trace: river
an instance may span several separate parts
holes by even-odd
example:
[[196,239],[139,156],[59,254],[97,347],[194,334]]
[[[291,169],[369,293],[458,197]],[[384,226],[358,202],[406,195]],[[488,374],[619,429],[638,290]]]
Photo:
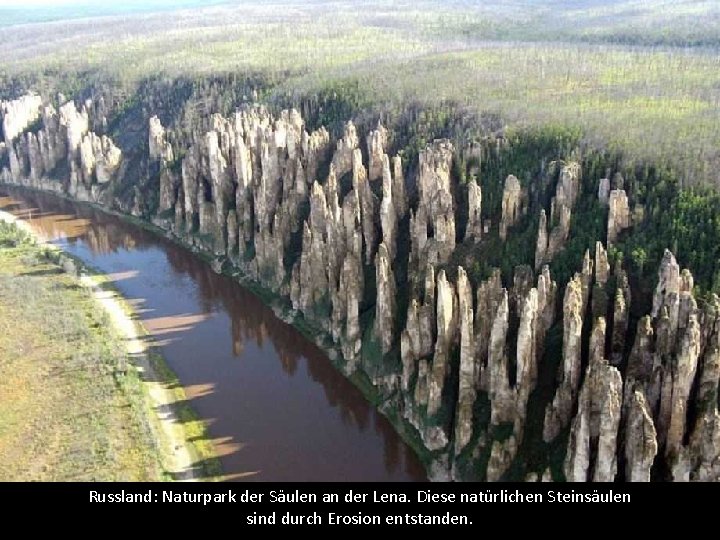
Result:
[[422,465],[389,423],[331,363],[323,351],[275,315],[255,295],[230,278],[215,274],[205,262],[168,240],[87,205],[73,203],[51,195],[4,188],[0,192],[0,208],[28,221],[33,228],[58,246],[107,274],[121,293],[132,303],[146,328],[185,389],[190,405],[208,424],[208,430],[227,479],[273,481],[418,481],[426,478]]

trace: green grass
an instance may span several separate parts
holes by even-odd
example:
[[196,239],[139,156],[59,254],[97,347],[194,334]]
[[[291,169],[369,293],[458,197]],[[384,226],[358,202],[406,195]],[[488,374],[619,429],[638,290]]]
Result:
[[183,436],[187,444],[190,445],[199,470],[198,476],[204,480],[221,478],[222,473],[221,465],[216,455],[215,450],[207,434],[207,422],[201,419],[194,410],[187,402],[187,397],[182,386],[174,373],[169,367],[162,356],[156,352],[151,352],[148,357],[153,370],[166,387],[171,389],[174,398],[173,407],[178,423],[182,425]]
[[142,384],[136,372],[125,368],[128,362],[122,338],[114,333],[103,310],[98,310],[93,297],[72,278],[46,258],[44,249],[29,241],[8,225],[1,224],[0,231],[0,351],[0,464],[0,480],[102,481],[112,480],[143,481],[164,479],[158,452],[146,414]]
[[[188,403],[184,389],[159,352],[151,348],[147,353],[152,378],[166,390],[177,421],[173,426],[173,441],[169,440],[159,425],[148,396],[148,391],[126,350],[125,338],[116,334],[106,312],[98,307],[89,290],[78,285],[76,276],[64,273],[70,260],[100,287],[117,294],[121,307],[130,318],[135,318],[131,308],[119,295],[111,282],[77,259],[55,249],[39,246],[25,233],[0,221],[0,298],[17,301],[24,309],[14,320],[0,307],[0,324],[7,339],[0,339],[0,348],[11,351],[0,363],[0,376],[21,390],[6,393],[11,399],[0,399],[0,451],[0,480],[172,480],[174,475],[162,469],[171,446],[183,440],[192,458],[195,476],[204,479],[217,479],[223,473],[206,430],[206,426]],[[21,436],[36,442],[31,450],[20,456],[16,440]],[[44,331],[26,342],[16,338],[33,332],[23,330],[24,325],[42,327]],[[62,375],[46,377],[46,369],[59,371]],[[55,413],[38,419],[43,410],[51,410]],[[60,441],[54,448],[46,443],[51,439]],[[13,370],[8,379],[2,368]],[[141,336],[146,331],[137,324]],[[70,456],[63,453],[72,448]]]

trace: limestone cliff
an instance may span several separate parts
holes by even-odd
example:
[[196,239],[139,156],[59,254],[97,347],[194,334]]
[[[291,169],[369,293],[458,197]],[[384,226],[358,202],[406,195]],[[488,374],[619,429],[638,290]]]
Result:
[[39,95],[33,94],[27,94],[14,100],[4,101],[0,100],[0,123],[5,144],[9,146],[18,136],[22,134],[29,125],[41,116],[42,99]]
[[502,215],[500,223],[500,237],[503,241],[507,239],[508,231],[518,220],[521,214],[522,208],[522,190],[519,180],[513,175],[509,175],[506,179],[503,193],[502,204]]
[[564,467],[567,481],[589,481],[604,482],[613,481],[617,472],[616,447],[621,414],[622,392],[622,377],[617,369],[609,365],[603,357],[606,324],[602,317],[595,321],[590,344],[590,362],[587,369],[578,402],[578,411],[573,420]]
[[465,236],[465,240],[480,241],[482,237],[482,192],[480,187],[473,178],[468,184],[468,221]]
[[545,210],[541,209],[535,256],[535,270],[541,269],[542,264],[551,262],[554,258],[564,247],[569,237],[572,212],[580,191],[581,166],[577,163],[574,162],[561,166],[554,196],[551,200],[550,218],[551,229],[548,233],[548,224]]
[[417,178],[419,200],[417,210],[411,216],[410,232],[411,236],[411,269],[418,270],[424,268],[427,264],[438,265],[447,263],[455,248],[456,231],[453,196],[450,187],[450,172],[453,158],[454,146],[447,140],[437,140],[420,153],[418,179]]
[[359,144],[359,140],[355,126],[351,120],[345,126],[343,138],[337,141],[335,152],[332,159],[332,164],[339,178],[353,169],[353,155]]
[[642,390],[635,390],[630,399],[625,436],[625,449],[624,454],[626,461],[626,480],[633,482],[649,482],[651,468],[658,450],[656,435],[651,413]]
[[394,335],[395,307],[395,297],[396,293],[395,280],[392,270],[390,256],[385,243],[381,243],[379,247],[375,262],[376,270],[377,301],[376,305],[375,328],[375,332],[382,346],[383,353],[387,353],[392,346]]
[[[213,114],[184,132],[172,120],[164,127],[152,110],[143,118],[142,141],[125,154],[127,140],[113,141],[106,131],[108,107],[98,101],[63,102],[58,111],[35,95],[2,104],[4,143],[0,146],[1,182],[30,186],[100,203],[149,220],[186,245],[213,258],[213,269],[240,273],[269,291],[286,316],[313,332],[341,370],[372,388],[373,397],[426,453],[437,478],[502,480],[515,477],[551,479],[547,461],[530,470],[523,449],[566,447],[562,470],[552,468],[556,479],[594,481],[667,479],[712,481],[720,476],[720,420],[717,397],[720,374],[720,302],[713,297],[696,300],[694,278],[667,250],[660,265],[654,294],[648,299],[646,282],[640,288],[612,247],[625,238],[620,235],[644,219],[633,185],[618,175],[584,179],[579,162],[555,159],[534,179],[528,171],[507,171],[495,179],[483,174],[482,159],[500,157],[506,141],[499,136],[486,143],[437,139],[422,147],[414,164],[403,160],[402,146],[387,117],[373,127],[361,145],[354,121],[346,122],[337,141],[324,126],[310,132],[298,110],[272,111],[258,104],[245,105],[228,116]],[[606,238],[572,237],[588,204],[608,214]],[[560,286],[565,288],[561,306],[557,305]],[[367,129],[367,119],[357,118],[357,125]],[[650,313],[643,317],[642,308],[651,301]],[[575,252],[585,256],[569,262]]]
[[610,192],[608,202],[609,210],[607,232],[607,242],[608,246],[612,246],[617,240],[620,233],[630,226],[630,211],[628,199],[626,192],[622,189],[615,189]]
[[383,172],[385,153],[388,143],[388,130],[378,123],[377,128],[369,133],[367,137],[367,144],[369,160],[368,169],[368,177],[371,182],[383,176]]
[[455,454],[460,453],[469,442],[472,434],[473,409],[477,393],[478,366],[476,362],[474,318],[472,287],[464,269],[459,268],[457,286],[460,339],[460,355],[458,397],[455,431]]
[[[122,163],[122,152],[107,135],[100,135],[90,130],[90,116],[88,110],[90,103],[86,103],[78,110],[74,102],[70,101],[63,104],[58,111],[50,105],[44,106],[40,97],[35,95],[28,95],[11,102],[3,102],[3,131],[6,137],[6,151],[8,155],[9,170],[3,175],[14,183],[55,192],[66,192],[79,200],[100,201],[103,193],[102,186],[116,179]],[[24,132],[30,123],[40,119],[41,124],[38,130]]]
[[552,402],[546,410],[543,437],[546,442],[553,440],[563,427],[567,425],[570,419],[576,398],[580,377],[581,360],[580,353],[584,311],[584,305],[581,279],[577,276],[567,285],[563,303],[563,332],[562,369],[560,373],[559,385]]

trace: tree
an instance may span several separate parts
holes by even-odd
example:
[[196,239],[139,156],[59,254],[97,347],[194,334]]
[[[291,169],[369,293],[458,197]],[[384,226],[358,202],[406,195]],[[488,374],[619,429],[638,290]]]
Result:
[[645,250],[641,247],[637,247],[631,251],[631,259],[635,267],[637,268],[639,276],[642,277],[643,275],[643,269],[646,262],[647,262],[648,256]]

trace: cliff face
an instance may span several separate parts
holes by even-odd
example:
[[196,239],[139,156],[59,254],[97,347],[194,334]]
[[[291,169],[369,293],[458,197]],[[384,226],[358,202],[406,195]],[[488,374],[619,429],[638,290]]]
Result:
[[540,212],[535,257],[535,267],[537,271],[542,265],[551,262],[554,258],[564,247],[569,237],[572,212],[580,191],[580,177],[581,173],[579,164],[573,162],[561,167],[556,187],[555,196],[551,199],[550,230],[548,231],[548,222],[544,207]]
[[[101,193],[100,186],[116,178],[122,162],[122,153],[110,138],[90,131],[89,103],[84,104],[79,110],[73,102],[64,103],[58,111],[51,105],[43,105],[40,96],[28,95],[11,102],[2,103],[2,119],[9,165],[1,174],[4,181],[11,182],[47,190],[65,192],[80,200],[99,201]],[[30,123],[41,118],[41,128],[36,131],[22,132]]]
[[506,179],[503,193],[502,204],[502,214],[499,234],[502,241],[506,240],[509,228],[513,226],[519,220],[523,207],[523,201],[524,195],[522,191],[520,183],[514,175],[509,175]]
[[627,194],[623,189],[615,189],[610,192],[608,201],[609,209],[607,233],[607,243],[609,247],[615,242],[622,231],[630,226],[630,212]]
[[21,135],[30,124],[39,118],[41,114],[42,100],[40,96],[33,94],[27,94],[15,100],[7,101],[0,100],[0,115],[2,118],[1,128],[4,142],[8,146],[20,135]]
[[[631,226],[630,199],[620,179],[592,181],[592,198],[607,211],[607,236],[590,245],[571,280],[558,286],[549,266],[568,246],[584,183],[578,162],[554,162],[544,199],[513,176],[459,184],[453,173],[459,153],[449,139],[434,140],[419,153],[415,175],[408,179],[401,156],[390,156],[389,131],[379,123],[362,141],[355,124],[348,122],[336,142],[324,127],[310,132],[297,110],[285,110],[276,115],[261,106],[245,107],[228,118],[213,114],[207,128],[191,132],[188,147],[177,147],[156,115],[148,118],[145,152],[148,175],[156,180],[151,194],[131,182],[132,203],[119,203],[114,194],[128,187],[123,154],[106,134],[90,130],[105,120],[93,117],[96,105],[67,102],[58,111],[31,96],[2,106],[6,162],[1,181],[65,193],[81,200],[93,200],[149,219],[185,243],[215,256],[215,269],[229,263],[277,295],[294,317],[313,327],[324,347],[340,352],[339,367],[371,383],[381,405],[420,440],[436,478],[501,480],[525,468],[524,449],[531,445],[566,449],[561,468],[526,470],[536,477],[588,481],[669,479],[706,480],[720,476],[720,417],[717,398],[720,375],[720,302],[715,298],[701,309],[693,296],[693,277],[667,252],[660,267],[651,312],[637,322],[634,335],[629,335],[633,295],[626,272],[618,263],[611,268],[607,249]],[[494,241],[512,242],[514,230],[538,217],[534,252],[504,277],[498,269],[479,274],[473,256]],[[482,205],[489,182],[502,182],[495,217]],[[500,222],[497,234],[483,226],[487,216]],[[24,131],[39,117],[43,123],[37,132]]]
[[455,248],[456,234],[454,200],[451,190],[450,174],[454,150],[452,143],[447,140],[437,140],[419,155],[419,169],[417,182],[418,194],[417,210],[411,212],[410,226],[411,244],[411,254],[409,263],[411,271],[419,272],[429,264],[434,266],[447,263]]

